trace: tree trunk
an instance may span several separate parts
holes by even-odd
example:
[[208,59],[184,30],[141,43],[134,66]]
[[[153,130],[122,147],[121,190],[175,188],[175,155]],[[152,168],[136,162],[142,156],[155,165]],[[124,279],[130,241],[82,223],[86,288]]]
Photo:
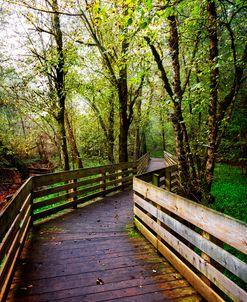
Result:
[[218,88],[219,68],[217,67],[218,59],[218,47],[217,24],[217,16],[216,11],[215,2],[210,0],[207,5],[208,19],[209,46],[210,46],[209,54],[210,64],[210,100],[208,122],[209,131],[208,140],[207,157],[206,161],[205,168],[206,193],[210,193],[213,177],[213,173],[215,165],[216,155],[216,143],[218,131],[217,117],[218,95]]
[[59,125],[60,132],[61,136],[62,146],[61,145],[64,168],[64,170],[69,170],[69,158],[67,148],[66,136],[65,121],[65,104],[66,100],[65,83],[65,66],[63,50],[63,40],[61,28],[60,23],[60,19],[58,11],[58,5],[57,0],[52,0],[51,6],[54,13],[52,17],[53,24],[54,36],[56,42],[58,62],[55,68],[56,72],[55,82],[55,86],[57,94],[59,106],[59,112],[57,118]]
[[68,113],[66,111],[65,115],[65,119],[67,127],[68,135],[68,139],[70,146],[71,153],[73,162],[75,163],[78,168],[83,168],[83,164],[81,159],[80,156],[77,146],[74,134],[71,123],[70,122],[68,117]]
[[134,160],[136,161],[140,158],[141,154],[141,143],[140,132],[140,128],[141,110],[141,100],[139,97],[136,102],[136,108],[137,112],[136,119],[135,139],[134,154]]
[[148,152],[146,138],[145,131],[143,130],[141,134],[141,154],[140,154],[141,156],[147,153]]
[[108,117],[109,125],[107,135],[107,144],[108,142],[107,153],[108,160],[110,163],[114,163],[114,116],[115,112],[114,101],[114,95],[113,92],[109,101],[110,108]]
[[179,38],[177,28],[177,24],[176,17],[173,15],[168,17],[169,23],[169,29],[170,33],[169,42],[170,51],[172,59],[173,79],[173,95],[174,113],[172,119],[176,135],[176,148],[178,160],[178,166],[180,182],[181,187],[184,195],[191,198],[194,190],[195,183],[197,178],[193,159],[192,154],[190,149],[189,140],[186,127],[185,122],[183,118],[181,105],[183,97],[183,92],[181,86],[180,73],[179,50]]
[[128,137],[128,131],[125,127],[125,122],[124,124],[123,119],[121,116],[120,119],[122,118],[122,120],[120,122],[122,123],[120,127],[119,144],[119,162],[128,162],[128,149],[127,145]]
[[[61,138],[61,154],[63,162],[64,170],[69,170],[69,158],[67,148],[66,133],[65,126],[64,111],[65,113],[64,108],[60,108],[60,111],[58,115],[57,116],[57,120],[60,134]],[[61,105],[61,102],[60,103]]]
[[128,96],[127,75],[127,66],[126,64],[121,68],[120,73],[120,77],[118,82],[118,86],[119,108],[120,127],[119,142],[119,162],[128,162],[128,137],[129,123],[128,114],[127,109],[128,111]]
[[162,148],[164,152],[166,149],[166,137],[165,133],[164,124],[163,112],[161,111],[160,110],[160,115],[159,117],[161,130],[162,142]]

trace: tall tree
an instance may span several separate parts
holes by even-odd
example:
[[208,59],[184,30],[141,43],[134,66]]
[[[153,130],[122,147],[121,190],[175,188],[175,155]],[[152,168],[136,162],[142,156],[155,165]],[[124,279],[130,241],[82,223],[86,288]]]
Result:
[[[158,48],[149,36],[145,37],[158,67],[167,95],[173,105],[173,110],[171,117],[176,137],[176,149],[178,160],[178,172],[182,194],[188,197],[196,200],[205,202],[210,200],[209,195],[213,178],[213,174],[217,152],[220,142],[232,113],[235,101],[244,79],[244,69],[246,64],[247,54],[247,50],[246,46],[239,48],[234,31],[237,27],[233,26],[234,21],[242,12],[244,6],[243,3],[235,7],[232,3],[227,4],[228,8],[223,10],[218,2],[218,9],[215,1],[209,1],[200,3],[196,8],[197,14],[196,21],[189,18],[189,14],[193,15],[195,8],[189,5],[185,6],[183,2],[174,6],[171,4],[159,5],[155,8],[162,12],[164,19],[163,21],[168,29],[167,42],[170,54],[170,60],[169,64],[172,69],[172,76],[168,73],[165,65],[168,61],[167,56],[164,62]],[[208,115],[207,129],[202,129],[208,134],[204,136],[207,141],[203,143],[206,150],[205,158],[201,152],[200,166],[196,166],[195,160],[196,156],[192,147],[193,138],[189,137],[187,124],[183,113],[189,93],[190,82],[197,78],[199,73],[197,68],[193,68],[198,60],[203,60],[203,67],[209,77],[205,76],[203,85],[208,88],[207,93]],[[231,56],[231,60],[228,59],[228,64],[231,64],[231,73],[234,77],[227,79],[232,82],[228,90],[224,88],[219,95],[219,90],[221,82],[227,69],[220,71],[219,60],[220,54],[226,52]],[[190,40],[190,59],[187,54],[185,65],[183,62],[183,57],[180,52],[186,41],[187,35]],[[219,49],[219,34],[230,41],[227,45],[221,45],[221,49]],[[205,41],[207,41],[209,48],[208,52],[204,51]],[[206,28],[207,35],[203,36],[202,31],[202,27]],[[193,37],[188,25],[193,24]],[[218,16],[217,10],[225,13]],[[203,14],[203,19],[198,16],[199,12]]]
[[61,28],[59,11],[58,4],[57,0],[50,1],[46,0],[46,3],[51,6],[52,11],[54,12],[51,18],[52,32],[54,36],[57,53],[57,63],[55,64],[54,71],[52,78],[54,82],[57,96],[59,105],[58,112],[56,118],[60,128],[61,137],[62,145],[62,150],[64,165],[64,170],[69,170],[69,160],[67,148],[65,121],[66,92],[65,85],[65,73],[66,75],[65,67],[65,63],[63,43],[63,36]]
[[[67,147],[65,119],[67,92],[66,87],[66,75],[68,70],[68,66],[65,54],[67,50],[64,44],[64,36],[61,24],[61,16],[58,1],[56,0],[49,1],[47,0],[30,3],[21,0],[17,3],[24,5],[26,10],[24,15],[35,31],[35,34],[27,33],[28,34],[27,38],[29,42],[28,47],[35,62],[32,63],[37,73],[36,76],[41,78],[39,80],[44,76],[46,80],[46,84],[44,88],[43,94],[48,96],[46,102],[50,103],[50,112],[57,122],[60,136],[62,158],[64,170],[69,170],[69,159]],[[39,95],[43,93],[36,89]]]
[[[87,5],[85,9],[81,8],[81,18],[93,42],[79,41],[84,44],[97,47],[103,63],[103,69],[107,72],[109,81],[116,91],[118,96],[119,126],[119,162],[124,162],[128,161],[128,131],[133,118],[133,107],[141,91],[144,81],[144,73],[140,74],[140,70],[134,75],[130,73],[131,49],[131,39],[134,40],[135,32],[130,27],[133,21],[134,15],[134,10],[133,5],[128,1],[121,1],[118,3],[108,1],[112,3],[97,1]],[[129,79],[132,75],[138,78],[138,82],[133,85],[129,84]],[[139,72],[139,77],[136,76]]]

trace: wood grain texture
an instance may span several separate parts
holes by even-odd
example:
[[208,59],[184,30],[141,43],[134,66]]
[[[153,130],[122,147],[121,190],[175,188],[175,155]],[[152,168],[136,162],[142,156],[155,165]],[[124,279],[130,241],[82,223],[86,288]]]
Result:
[[121,164],[113,165],[108,165],[99,167],[91,168],[87,168],[69,171],[53,173],[44,175],[36,176],[33,179],[34,190],[39,187],[59,182],[64,182],[73,179],[78,179],[87,177],[93,175],[95,175],[108,172],[113,173],[116,171],[129,168],[131,169],[135,168],[135,163],[119,163]]
[[247,282],[247,265],[242,261],[212,242],[208,240],[202,236],[179,221],[173,218],[151,204],[147,201],[136,195],[134,195],[134,200],[135,204],[139,206],[146,211],[156,218],[158,221],[163,223],[195,246],[197,247],[206,254],[244,281]]
[[[204,206],[172,193],[161,189],[134,176],[133,189],[144,197],[155,202],[164,208],[168,210],[212,235],[242,252],[247,254],[247,242],[246,238],[247,230],[247,224]],[[194,215],[191,213],[197,213]]]
[[[247,300],[247,293],[224,275],[209,263],[192,250],[185,244],[177,238],[164,228],[157,224],[158,223],[136,207],[135,212],[136,216],[140,218],[141,220],[164,240],[168,244],[178,252],[182,257],[188,261],[199,271],[204,275],[225,293],[235,301],[241,302]],[[157,239],[156,246],[162,243]]]
[[32,177],[30,177],[17,191],[12,198],[1,211],[0,214],[0,242],[1,242],[6,233],[12,224],[16,216],[18,215],[23,203],[31,192],[32,188]]
[[184,276],[193,286],[193,287],[197,289],[207,301],[214,302],[224,302],[224,300],[220,297],[197,276],[187,265],[168,248],[151,233],[139,220],[135,219],[135,224],[140,232],[148,239],[165,258]]
[[133,227],[133,204],[131,191],[126,191],[104,199],[87,207],[83,207],[43,223],[35,225],[23,251],[9,294],[7,301],[25,302],[58,301],[117,301],[128,302],[141,301],[145,302],[152,301],[183,301],[183,299],[195,302],[201,301],[201,297],[196,292],[166,260],[157,254],[155,250]]

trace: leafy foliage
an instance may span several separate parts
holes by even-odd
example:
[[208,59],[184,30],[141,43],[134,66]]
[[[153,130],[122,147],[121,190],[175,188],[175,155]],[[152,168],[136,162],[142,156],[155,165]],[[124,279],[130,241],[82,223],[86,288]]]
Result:
[[[217,152],[217,145],[222,141],[219,156],[223,159],[237,160],[245,157],[245,144],[246,112],[244,104],[246,92],[243,88],[246,77],[244,73],[245,31],[244,21],[246,17],[244,1],[160,1],[152,0],[90,1],[38,0],[29,2],[24,0],[6,1],[2,8],[7,16],[17,17],[24,30],[18,29],[16,35],[16,48],[21,49],[22,53],[8,52],[2,47],[2,53],[6,53],[11,60],[1,63],[0,74],[0,122],[3,144],[8,146],[10,151],[23,157],[31,158],[45,155],[50,159],[55,157],[58,165],[62,164],[62,147],[65,135],[70,153],[70,167],[75,167],[71,150],[73,145],[68,131],[62,136],[58,121],[61,110],[57,94],[58,74],[63,75],[62,95],[67,97],[65,109],[70,125],[70,133],[74,136],[80,155],[85,159],[93,157],[96,161],[106,161],[113,162],[120,158],[125,159],[136,154],[136,150],[149,151],[154,155],[162,155],[163,148],[174,153],[180,136],[185,139],[181,144],[182,153],[180,159],[186,158],[188,164],[181,174],[189,174],[184,176],[197,191],[199,198],[205,188],[205,175],[209,174],[208,183],[215,164],[205,170],[210,151],[214,148],[212,163]],[[210,20],[208,8],[209,2],[215,4],[215,16],[214,29],[218,39],[218,53],[214,59],[210,58]],[[150,46],[154,47],[159,55],[159,64],[163,65],[169,85],[164,85],[164,77],[154,59]],[[209,117],[214,117],[214,124],[218,136],[212,139],[212,129]],[[212,109],[212,90],[217,94],[216,111]],[[60,21],[60,31],[59,36],[54,21],[55,14]],[[62,44],[58,53],[57,42],[58,37],[62,35]],[[218,74],[213,85],[211,76],[215,70]],[[233,121],[226,132],[234,108]],[[234,83],[240,83],[233,90]],[[232,99],[232,91],[237,92]]]

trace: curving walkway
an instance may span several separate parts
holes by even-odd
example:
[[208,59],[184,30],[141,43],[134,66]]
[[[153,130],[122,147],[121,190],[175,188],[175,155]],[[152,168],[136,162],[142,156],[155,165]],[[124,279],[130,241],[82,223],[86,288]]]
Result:
[[150,158],[149,165],[147,171],[148,172],[154,171],[155,170],[161,169],[166,167],[165,163],[164,158]]
[[158,255],[152,245],[132,227],[133,211],[132,191],[129,190],[106,198],[89,206],[74,210],[34,227],[28,239],[17,268],[7,301],[24,302],[34,301],[39,302],[43,301],[85,302],[108,301],[124,302],[173,301],[201,301],[200,297],[196,292],[164,258]]

